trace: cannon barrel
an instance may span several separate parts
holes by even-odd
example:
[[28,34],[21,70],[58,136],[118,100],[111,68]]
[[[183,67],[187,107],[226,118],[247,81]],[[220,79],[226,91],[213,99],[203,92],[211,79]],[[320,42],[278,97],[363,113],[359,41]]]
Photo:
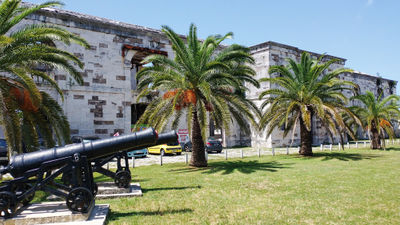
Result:
[[42,163],[54,160],[61,158],[74,156],[76,154],[82,155],[86,156],[88,160],[91,160],[134,148],[143,148],[155,145],[158,138],[158,134],[152,127],[143,131],[136,132],[128,135],[124,135],[115,137],[76,144],[67,145],[62,147],[57,147],[40,151],[16,155],[10,158],[10,162],[8,166],[2,169],[1,173],[5,173],[9,172],[14,177],[18,176],[31,169],[39,168]]
[[178,136],[176,132],[174,131],[169,131],[171,132],[163,133],[159,134],[158,137],[157,142],[156,140],[156,145],[166,144],[172,142],[176,142],[178,140]]

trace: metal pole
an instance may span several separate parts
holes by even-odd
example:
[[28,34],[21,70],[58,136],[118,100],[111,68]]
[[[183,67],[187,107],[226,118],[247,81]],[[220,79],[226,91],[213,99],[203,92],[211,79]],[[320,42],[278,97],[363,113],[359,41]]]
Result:
[[322,152],[323,148],[323,144],[320,144],[320,149]]
[[348,141],[347,144],[348,149],[350,149],[350,145]]
[[272,151],[272,155],[275,156],[275,148],[273,146]]
[[331,143],[329,147],[330,151],[332,151],[332,145]]
[[358,142],[356,140],[356,148],[358,148]]
[[229,150],[225,149],[225,160],[228,160],[228,151]]
[[243,149],[239,150],[241,151],[241,158],[243,158]]
[[340,152],[341,148],[341,143],[339,141],[338,145],[338,149]]
[[208,153],[209,152],[205,151],[205,156],[207,163],[208,161]]
[[289,147],[287,147],[286,150],[286,154],[289,155]]
[[164,154],[160,153],[160,166],[164,165],[163,164],[163,155]]
[[185,152],[185,163],[188,164],[188,152]]
[[133,155],[132,160],[132,168],[135,168],[135,157]]
[[262,149],[258,148],[258,156],[260,159],[261,155],[261,150]]

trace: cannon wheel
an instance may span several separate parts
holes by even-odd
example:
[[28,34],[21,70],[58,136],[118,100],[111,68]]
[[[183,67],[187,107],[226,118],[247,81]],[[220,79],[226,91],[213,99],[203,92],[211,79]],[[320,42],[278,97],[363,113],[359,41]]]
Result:
[[86,188],[82,187],[78,187],[71,190],[68,195],[66,199],[66,203],[68,208],[72,211],[77,212],[84,213],[88,212],[88,210],[94,198],[90,190]]
[[15,211],[15,207],[16,203],[15,204],[16,199],[14,194],[12,192],[8,192],[6,191],[4,192],[0,192],[0,216],[5,218],[9,218]]
[[116,185],[120,188],[128,188],[130,185],[131,179],[131,175],[129,171],[118,171],[115,176],[115,180],[114,180]]

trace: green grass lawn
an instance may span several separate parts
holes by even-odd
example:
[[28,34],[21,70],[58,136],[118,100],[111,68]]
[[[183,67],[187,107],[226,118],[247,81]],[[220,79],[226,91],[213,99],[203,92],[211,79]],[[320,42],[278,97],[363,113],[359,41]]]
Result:
[[374,151],[363,149],[340,152],[317,152],[313,158],[305,158],[294,155],[269,156],[215,161],[211,161],[206,169],[195,169],[179,163],[161,166],[157,165],[135,168],[133,172],[135,181],[142,185],[143,197],[117,199],[97,201],[97,203],[110,203],[111,209],[108,219],[108,224],[400,224],[400,148],[391,148],[391,151]]

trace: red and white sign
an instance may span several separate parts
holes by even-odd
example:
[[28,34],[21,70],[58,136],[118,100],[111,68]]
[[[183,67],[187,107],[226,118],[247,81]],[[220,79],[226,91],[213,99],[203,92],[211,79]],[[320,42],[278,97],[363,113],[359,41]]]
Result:
[[189,134],[188,129],[178,129],[178,134],[188,134],[188,132]]
[[179,142],[181,143],[185,143],[189,141],[189,135],[187,134],[180,134],[179,137]]

